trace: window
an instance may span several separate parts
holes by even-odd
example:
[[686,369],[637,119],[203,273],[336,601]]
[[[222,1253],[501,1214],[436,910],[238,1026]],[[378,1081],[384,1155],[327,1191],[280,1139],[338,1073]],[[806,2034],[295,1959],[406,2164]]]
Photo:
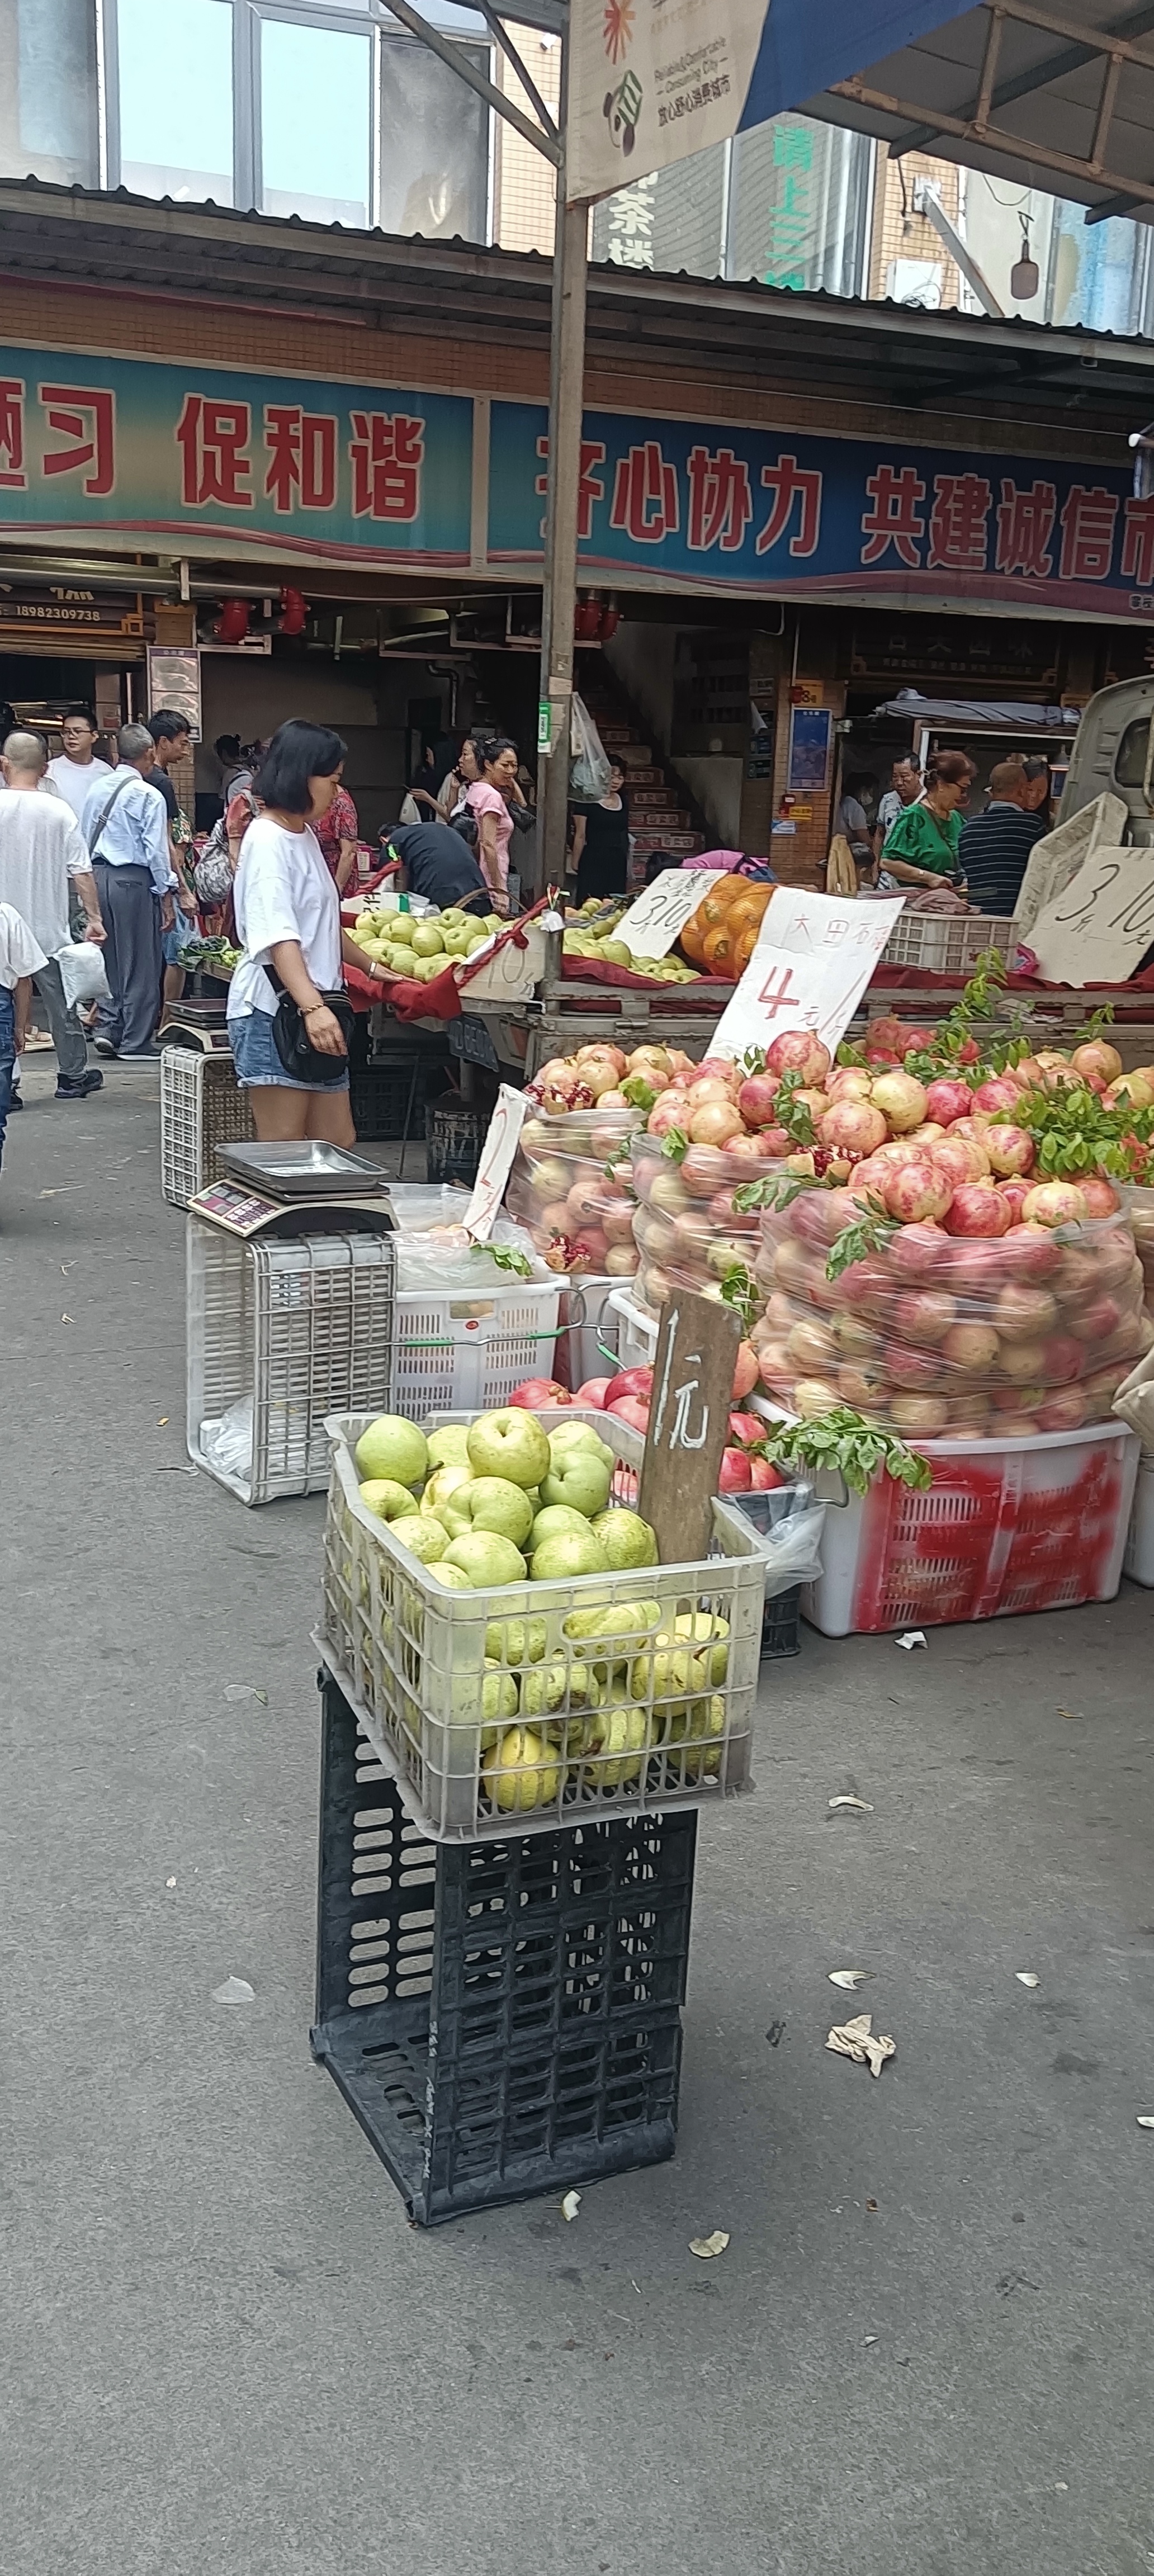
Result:
[[[403,235],[484,240],[487,233],[489,110],[483,101],[440,60],[418,43],[385,37],[381,44],[380,107],[381,164],[379,222],[385,230]],[[488,75],[489,49],[466,47],[467,59]]]
[[63,184],[98,185],[98,157],[94,16],[90,0],[6,0],[0,7],[0,174],[12,177],[32,176]]
[[264,212],[365,228],[371,219],[371,38],[356,33],[262,16],[260,28],[260,202]]
[[121,184],[144,195],[231,205],[234,201],[233,171],[232,16],[231,0],[163,0],[162,23],[158,23],[157,0],[118,0],[116,30]]

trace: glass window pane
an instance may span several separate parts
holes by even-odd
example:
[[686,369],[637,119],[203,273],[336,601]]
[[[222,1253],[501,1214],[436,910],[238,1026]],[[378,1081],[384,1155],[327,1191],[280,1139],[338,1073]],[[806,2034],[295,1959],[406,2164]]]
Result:
[[121,183],[145,195],[233,204],[232,9],[228,0],[117,0],[117,43],[119,74]]
[[266,19],[261,24],[261,139],[262,203],[265,213],[364,227],[369,221],[371,41],[360,34]]
[[[489,112],[483,101],[441,61],[419,44],[386,38],[381,46],[380,181],[380,226],[399,235],[485,240],[487,233],[487,195]],[[489,73],[489,49],[461,48],[478,68]]]
[[96,185],[98,176],[96,119],[95,24],[90,0],[15,0],[0,6],[0,175],[17,177],[32,176],[62,184]]
[[843,297],[859,294],[869,212],[871,148],[866,136],[797,116],[783,116],[733,139],[728,275],[733,278],[757,277],[771,286],[809,292],[824,290]]

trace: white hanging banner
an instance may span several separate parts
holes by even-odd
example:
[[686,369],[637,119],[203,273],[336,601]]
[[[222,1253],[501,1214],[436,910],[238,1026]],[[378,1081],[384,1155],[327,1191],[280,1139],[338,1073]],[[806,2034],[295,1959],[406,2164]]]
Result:
[[668,0],[571,0],[567,193],[570,202],[602,196],[819,96],[829,85],[861,72],[970,8],[971,0],[820,0]]
[[867,900],[835,898],[802,889],[778,889],[764,919],[760,936],[734,996],[718,1023],[711,1050],[737,1059],[752,1047],[768,1048],[773,1038],[789,1030],[811,1029],[833,1053],[840,1042],[904,906],[905,898]]

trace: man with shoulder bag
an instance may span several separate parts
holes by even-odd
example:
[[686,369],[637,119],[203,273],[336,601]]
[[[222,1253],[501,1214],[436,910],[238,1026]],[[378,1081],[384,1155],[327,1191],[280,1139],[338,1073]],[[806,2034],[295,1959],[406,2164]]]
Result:
[[145,725],[126,725],[118,734],[119,763],[111,778],[97,781],[84,805],[82,828],[90,851],[106,938],[104,955],[111,999],[98,1007],[96,1050],[102,1056],[130,1062],[155,1060],[154,1032],[160,1006],[164,935],[174,925],[176,880],[170,859],[167,810],[162,796],[147,780],[156,755],[152,736]]

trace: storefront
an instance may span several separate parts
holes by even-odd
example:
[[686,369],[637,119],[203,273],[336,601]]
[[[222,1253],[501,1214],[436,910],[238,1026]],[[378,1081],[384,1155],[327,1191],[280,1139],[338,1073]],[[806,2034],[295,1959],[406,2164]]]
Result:
[[[303,706],[343,730],[366,831],[393,817],[423,740],[483,718],[533,745],[546,423],[548,272],[539,261],[180,208],[160,231],[155,209],[26,185],[4,187],[7,339],[0,366],[0,694],[47,724],[71,696],[96,697],[107,721],[154,703],[149,648],[196,650],[201,738],[195,787],[208,800],[219,781],[210,745],[221,732],[252,740]],[[728,287],[682,293],[682,281],[593,272],[582,469],[580,672],[618,688],[718,839],[772,852],[782,875],[811,879],[824,857],[838,781],[855,766],[877,773],[940,726],[969,721],[985,752],[1044,733],[1062,750],[1074,711],[1109,672],[1140,666],[1154,609],[1154,501],[1134,499],[1124,436],[1148,405],[1141,348],[1051,333],[1040,371],[1036,333],[1001,324]],[[958,704],[1033,711],[994,724],[939,713]],[[906,690],[940,710],[905,711]]]

